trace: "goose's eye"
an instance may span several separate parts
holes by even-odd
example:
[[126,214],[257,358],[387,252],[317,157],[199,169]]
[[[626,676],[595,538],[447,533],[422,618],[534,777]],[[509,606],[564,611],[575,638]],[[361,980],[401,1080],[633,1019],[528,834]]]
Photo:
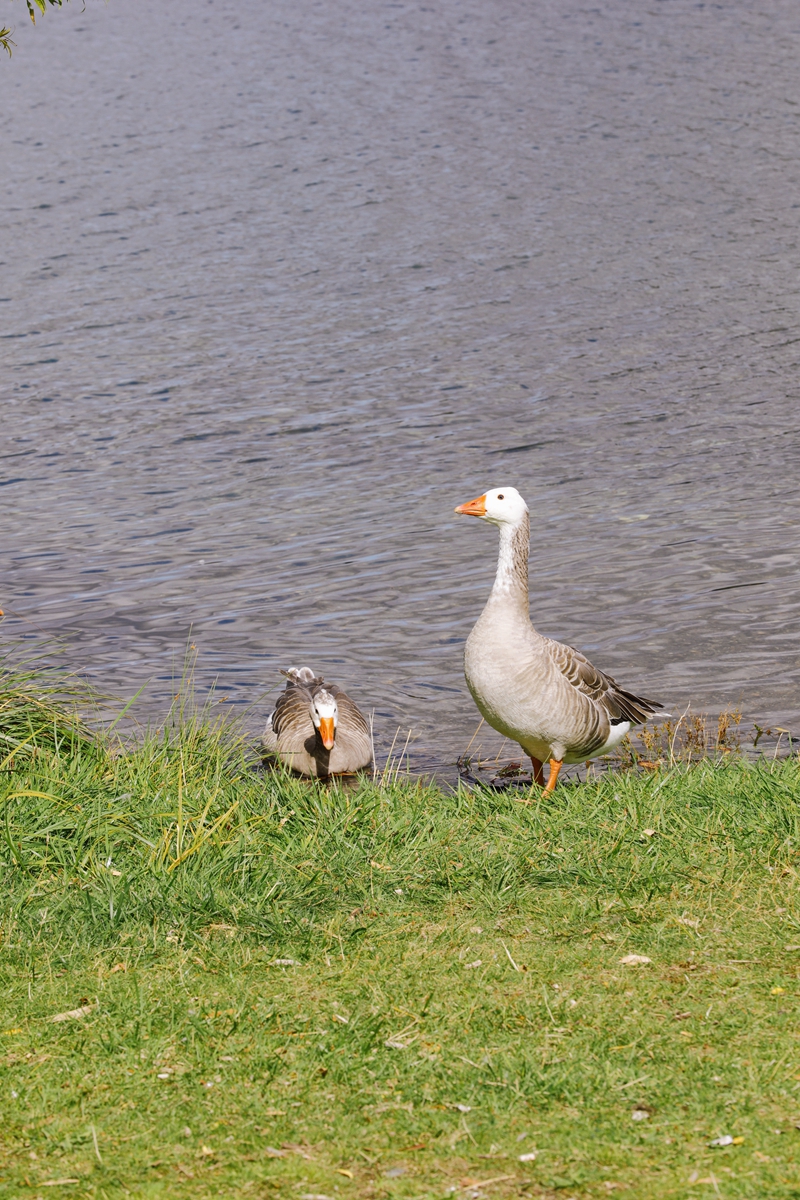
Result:
[[497,497],[498,500],[502,500],[504,499],[504,495],[503,494],[499,494]]

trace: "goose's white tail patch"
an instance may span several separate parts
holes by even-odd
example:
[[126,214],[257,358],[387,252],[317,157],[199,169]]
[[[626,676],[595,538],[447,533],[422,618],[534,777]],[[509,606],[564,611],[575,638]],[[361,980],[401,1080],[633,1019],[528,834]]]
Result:
[[611,727],[610,735],[607,741],[601,748],[594,752],[593,757],[601,756],[607,754],[617,746],[631,729],[631,722],[624,721],[619,724]]

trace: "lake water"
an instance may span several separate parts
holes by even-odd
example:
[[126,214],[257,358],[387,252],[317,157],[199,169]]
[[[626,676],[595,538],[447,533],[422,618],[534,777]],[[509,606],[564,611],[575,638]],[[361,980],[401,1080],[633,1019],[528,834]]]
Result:
[[247,720],[257,729],[283,665],[308,663],[348,689],[374,717],[379,750],[411,729],[412,766],[448,772],[478,724],[461,672],[462,645],[492,583],[497,533],[452,511],[490,486],[518,486],[532,511],[531,607],[538,629],[582,648],[602,668],[677,712],[742,704],[747,719],[797,726],[800,715],[800,270],[800,9],[794,0],[716,4],[669,0],[582,5],[568,0],[431,0],[424,4],[327,0],[89,1],[50,11],[32,29],[19,0],[13,60],[0,62],[5,134],[0,148],[5,219],[0,261],[3,629],[9,639],[62,638],[66,659],[105,690],[127,696],[148,680],[138,715],[162,713],[188,639],[198,646],[197,677],[234,703],[259,703]]

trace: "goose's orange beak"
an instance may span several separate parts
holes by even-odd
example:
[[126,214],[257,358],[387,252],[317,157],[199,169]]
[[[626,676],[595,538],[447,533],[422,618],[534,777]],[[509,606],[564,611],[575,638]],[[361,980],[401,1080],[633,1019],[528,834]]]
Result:
[[334,721],[333,717],[319,717],[319,730],[324,748],[329,751],[333,749],[335,742],[335,738]]
[[486,508],[485,502],[486,498],[485,494],[479,497],[461,505],[455,508],[455,513],[465,515],[473,515],[477,517],[485,516]]

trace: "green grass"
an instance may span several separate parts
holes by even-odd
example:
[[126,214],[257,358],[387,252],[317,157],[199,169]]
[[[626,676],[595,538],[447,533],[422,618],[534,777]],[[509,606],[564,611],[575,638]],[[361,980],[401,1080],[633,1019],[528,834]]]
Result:
[[[7,678],[0,704],[0,856],[3,890],[0,936],[0,1197],[429,1197],[460,1196],[800,1197],[800,910],[797,903],[800,826],[798,761],[701,763],[648,774],[611,773],[527,805],[514,793],[440,790],[406,781],[325,786],[262,772],[235,730],[183,709],[133,747],[89,732],[44,682]],[[650,965],[621,965],[629,954],[648,956]],[[722,1134],[738,1144],[708,1148]]]

